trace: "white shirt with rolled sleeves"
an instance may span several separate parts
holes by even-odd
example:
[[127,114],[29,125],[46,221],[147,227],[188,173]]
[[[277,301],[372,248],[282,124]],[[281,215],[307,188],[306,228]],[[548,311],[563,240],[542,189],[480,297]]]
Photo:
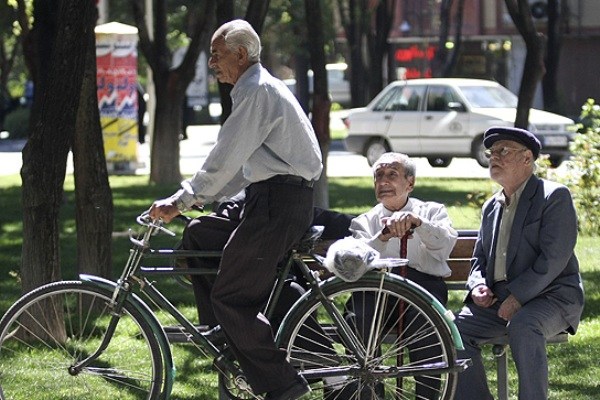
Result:
[[[446,261],[450,254],[456,242],[458,236],[456,230],[452,228],[450,220],[444,205],[434,202],[426,202],[413,198],[409,198],[407,203],[401,211],[409,211],[419,215],[422,222],[421,226],[415,228],[412,239],[408,239],[407,257],[409,261],[409,266],[421,272],[435,276],[444,277],[450,276],[451,271]],[[381,241],[378,237],[385,225],[380,221],[384,217],[389,217],[394,213],[378,203],[374,208],[352,220],[350,230],[355,238],[362,239],[380,253],[380,258],[400,258],[400,238],[391,238],[388,242]]]
[[204,204],[219,200],[236,194],[252,183],[263,181],[275,175],[296,175],[310,181],[318,179],[323,169],[320,149],[311,123],[294,96],[284,83],[273,76],[257,62],[244,72],[231,90],[232,104],[231,114],[221,128],[214,146],[200,170],[193,177],[182,182],[182,189],[173,195],[175,203],[180,210],[188,209],[196,203]]

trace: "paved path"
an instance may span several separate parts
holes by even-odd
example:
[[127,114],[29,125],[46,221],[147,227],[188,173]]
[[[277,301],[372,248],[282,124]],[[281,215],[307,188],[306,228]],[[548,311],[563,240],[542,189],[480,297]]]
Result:
[[[214,143],[219,129],[219,125],[188,126],[188,139],[180,142],[180,166],[182,174],[191,175],[200,167]],[[327,172],[329,177],[352,177],[371,176],[371,170],[365,158],[359,155],[353,154],[344,150],[342,142],[334,142],[329,154]],[[485,178],[489,177],[487,169],[480,167],[473,159],[465,158],[455,158],[448,168],[432,168],[424,157],[416,159],[418,177],[449,177],[472,178]],[[0,175],[18,174],[20,170],[22,161],[19,144],[4,142],[0,140]],[[142,167],[135,172],[138,174],[149,174],[149,147],[147,143],[138,147],[138,158]],[[71,156],[69,156],[67,173],[73,173],[73,168]]]

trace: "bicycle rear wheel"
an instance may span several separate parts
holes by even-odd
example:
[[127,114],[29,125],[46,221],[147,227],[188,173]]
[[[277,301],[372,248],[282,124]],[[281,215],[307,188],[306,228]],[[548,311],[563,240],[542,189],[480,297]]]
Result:
[[158,399],[162,390],[164,377],[162,356],[159,344],[149,324],[133,304],[126,301],[123,312],[110,343],[98,358],[79,372],[73,371],[70,367],[94,353],[98,349],[113,313],[108,304],[113,293],[79,281],[51,283],[26,294],[11,307],[0,321],[0,398],[7,400],[28,399],[32,390],[48,393],[49,398],[82,399]]
[[456,360],[456,352],[451,335],[442,317],[425,299],[407,288],[405,284],[386,279],[382,282],[371,275],[356,282],[333,281],[322,286],[323,291],[347,322],[358,345],[360,357],[342,340],[338,326],[334,323],[320,300],[312,295],[287,320],[285,327],[280,333],[279,344],[286,349],[291,363],[310,381],[312,392],[302,398],[347,399],[439,399],[450,400],[453,396],[458,372],[452,369]]

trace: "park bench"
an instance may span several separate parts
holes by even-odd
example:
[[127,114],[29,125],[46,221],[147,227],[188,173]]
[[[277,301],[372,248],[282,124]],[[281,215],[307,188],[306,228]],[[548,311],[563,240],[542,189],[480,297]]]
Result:
[[[459,236],[454,248],[449,257],[448,263],[452,271],[451,276],[445,279],[449,290],[465,290],[465,287],[471,265],[470,261],[472,256],[477,234],[477,230],[458,230]],[[492,346],[492,352],[496,360],[498,400],[508,400],[508,359],[507,355],[508,339],[507,335],[491,339],[482,344]],[[553,344],[564,343],[568,341],[568,334],[565,332],[547,339],[547,344]]]

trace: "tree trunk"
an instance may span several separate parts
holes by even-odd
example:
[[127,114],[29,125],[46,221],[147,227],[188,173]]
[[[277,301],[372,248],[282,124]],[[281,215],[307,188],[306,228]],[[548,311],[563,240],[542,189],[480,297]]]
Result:
[[157,95],[153,139],[151,145],[151,181],[158,184],[173,184],[181,182],[182,178],[180,171],[179,151],[180,151],[180,134],[182,127],[182,115],[183,111],[181,105],[183,105],[185,89],[178,90],[171,86],[168,78],[164,75],[153,74]]
[[367,74],[362,54],[363,50],[362,43],[365,31],[364,14],[367,8],[364,0],[349,0],[347,4],[342,0],[338,0],[338,4],[341,22],[345,32],[350,54],[350,68],[351,104],[352,108],[364,106],[367,102],[368,97],[366,95],[368,88],[369,74]]
[[[222,112],[220,118],[221,126],[231,114],[232,102],[230,95],[233,86],[230,84],[218,82],[218,87],[220,96]],[[218,27],[224,23],[234,19],[235,14],[233,0],[222,0],[217,3],[216,10],[216,23]]]
[[21,268],[22,290],[26,292],[45,283],[60,279],[59,234],[58,222],[68,155],[73,140],[87,52],[88,42],[84,33],[94,25],[88,21],[93,20],[95,11],[94,4],[86,0],[56,2],[49,0],[39,0],[34,3],[35,47],[38,54],[44,53],[49,57],[37,58],[36,72],[38,76],[31,119],[31,135],[23,151],[22,183],[23,229],[22,263]]
[[190,43],[180,65],[176,68],[172,68],[171,52],[167,43],[167,16],[166,3],[162,1],[154,1],[153,36],[149,32],[145,19],[145,3],[141,0],[131,0],[134,18],[138,29],[140,47],[152,71],[157,96],[156,102],[154,128],[151,151],[150,181],[160,184],[178,184],[181,180],[181,175],[179,167],[179,136],[182,124],[182,106],[186,89],[194,76],[196,61],[201,51],[206,47],[209,36],[208,32],[212,30],[215,5],[216,0],[208,0],[189,8],[191,15],[189,20],[194,22],[190,30]]
[[250,0],[247,7],[246,13],[245,20],[249,22],[255,30],[260,37],[269,6],[270,0]]
[[308,42],[307,26],[305,12],[305,7],[299,7],[297,1],[293,1],[288,8],[288,12],[290,15],[291,26],[297,48],[292,57],[293,63],[293,68],[296,82],[295,85],[295,95],[305,113],[309,115],[311,104],[311,98],[309,88],[308,72],[310,68],[310,59],[309,52],[310,46]]
[[[322,153],[324,164],[326,166],[327,151],[331,140],[329,127],[330,117],[331,103],[329,95],[324,47],[323,25],[321,9],[318,0],[305,0],[305,8],[308,38],[310,56],[312,69],[314,74],[313,89],[312,122]],[[326,170],[325,168],[316,187],[314,200],[316,207],[329,208],[328,189]]]
[[76,202],[77,250],[77,264],[78,272],[90,274],[107,278],[111,278],[112,256],[112,241],[113,211],[112,194],[108,179],[97,97],[95,39],[94,30],[95,18],[90,21],[84,38],[88,43],[87,47],[85,71],[76,123],[76,131],[73,146],[73,154]]
[[[546,72],[542,80],[544,104],[544,109],[551,112],[560,113],[560,103],[558,93],[558,68],[560,59],[561,41],[561,22],[563,18],[562,11],[559,6],[559,0],[548,0],[548,41],[546,50],[545,65]],[[561,3],[567,4],[567,1]]]
[[[15,43],[9,51],[6,35],[0,35],[0,132],[4,130],[3,126],[4,118],[10,111],[11,107],[11,97],[8,86],[8,83],[17,54],[19,50],[19,46]],[[8,20],[18,20],[18,12],[15,10],[5,2],[4,3],[0,2],[0,10]]]
[[[375,10],[375,26],[368,30],[369,44],[371,78],[369,86],[369,101],[382,90],[385,85],[383,76],[385,56],[389,54],[388,38],[392,24],[393,17],[394,17],[396,1],[389,0],[381,1]],[[370,10],[369,14],[373,13]]]
[[544,73],[544,69],[543,60],[544,56],[545,40],[544,36],[536,31],[530,11],[528,2],[523,0],[505,0],[507,8],[516,27],[525,41],[527,52],[519,93],[519,97],[515,122],[515,127],[528,129],[529,111],[532,105],[538,83]]
[[444,77],[452,77],[455,69],[458,62],[458,59],[462,49],[462,24],[464,12],[464,0],[458,0],[458,6],[457,11],[455,17],[455,31],[454,48],[450,58],[451,59],[446,62],[443,74]]
[[448,58],[448,50],[446,47],[446,42],[448,41],[451,22],[451,15],[450,11],[452,6],[453,0],[441,0],[440,5],[440,24],[438,46],[434,57],[431,63],[432,73],[432,77],[444,77],[445,66]]

